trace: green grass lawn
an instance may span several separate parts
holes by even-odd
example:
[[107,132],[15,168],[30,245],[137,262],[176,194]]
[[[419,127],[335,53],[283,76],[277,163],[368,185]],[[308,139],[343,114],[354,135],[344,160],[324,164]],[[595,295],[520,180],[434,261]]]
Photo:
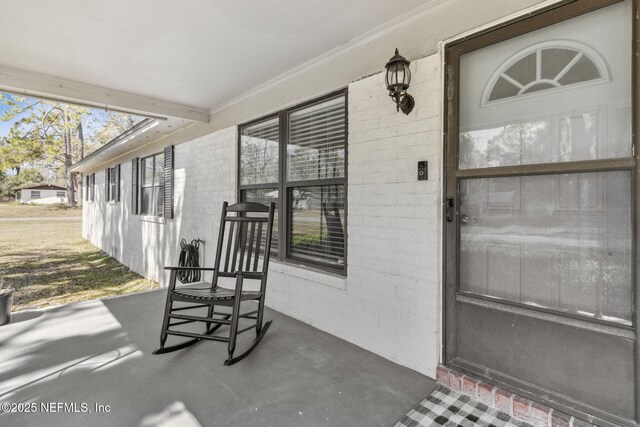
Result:
[[80,217],[82,214],[82,209],[79,207],[70,208],[57,205],[44,205],[20,204],[16,202],[7,202],[3,203],[0,203],[0,218],[21,218],[44,217]]
[[4,281],[4,285],[15,287],[17,291],[14,297],[13,311],[29,308],[36,308],[149,290],[159,287],[157,283],[143,278],[104,253],[81,237],[81,221],[70,220],[0,221],[0,275]]

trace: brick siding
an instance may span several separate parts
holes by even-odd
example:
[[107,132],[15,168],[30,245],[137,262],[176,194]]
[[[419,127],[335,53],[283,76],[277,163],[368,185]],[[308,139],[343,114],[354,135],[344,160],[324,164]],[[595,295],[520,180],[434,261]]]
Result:
[[539,427],[595,427],[594,425],[583,420],[576,418],[565,413],[548,407],[542,404],[481,381],[440,365],[437,369],[436,376],[438,383],[463,393],[491,407],[511,415],[520,420],[525,421]]
[[[348,93],[349,134],[348,145],[348,267],[346,277],[285,263],[271,262],[266,305],[434,378],[438,362],[440,345],[439,321],[441,228],[440,224],[442,143],[440,123],[441,91],[440,55],[433,55],[411,63],[413,78],[410,93],[416,98],[416,107],[409,116],[397,111],[385,87],[383,72],[349,84]],[[175,146],[175,218],[153,222],[129,213],[130,197],[131,157],[117,160],[122,164],[121,202],[113,206],[104,202],[104,171],[96,170],[96,201],[84,206],[84,237],[137,272],[164,283],[167,278],[161,267],[177,263],[179,238],[203,238],[205,265],[213,262],[220,207],[224,200],[236,201],[237,151],[237,129],[233,126]],[[429,181],[417,181],[417,163],[420,159],[429,161]],[[138,158],[161,151],[163,146],[156,144],[134,154]]]

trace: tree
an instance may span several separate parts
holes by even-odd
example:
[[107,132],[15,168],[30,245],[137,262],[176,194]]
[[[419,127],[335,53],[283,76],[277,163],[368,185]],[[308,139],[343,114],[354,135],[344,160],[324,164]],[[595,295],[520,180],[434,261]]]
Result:
[[137,116],[120,113],[112,111],[107,111],[99,115],[93,115],[93,121],[97,130],[91,139],[92,144],[97,145],[101,145],[115,138],[134,126],[141,120],[141,117]]
[[0,170],[14,169],[16,175],[20,175],[20,169],[26,164],[34,165],[38,163],[50,166],[54,173],[62,172],[67,187],[68,201],[70,207],[76,203],[76,188],[78,184],[69,170],[74,163],[84,157],[84,121],[89,119],[89,111],[83,107],[36,99],[0,94],[0,102],[8,107],[1,116],[0,120],[5,121],[15,120],[12,125],[7,136],[3,138],[0,144]]
[[83,107],[38,99],[20,97],[14,95],[0,94],[0,103],[6,108],[0,117],[1,121],[13,121],[8,135],[0,140],[0,172],[12,171],[16,175],[20,175],[20,170],[26,165],[40,168],[50,176],[62,176],[66,184],[69,205],[75,205],[77,189],[81,188],[79,177],[74,177],[69,170],[74,163],[83,159],[89,153],[133,126],[140,117],[107,111],[93,110]]
[[[42,177],[66,182],[69,206],[75,204],[77,191],[81,188],[80,176],[72,176],[70,169],[72,165],[93,151],[137,124],[142,117],[104,110],[93,109],[61,103],[0,93],[1,121],[12,121],[8,134],[0,139],[0,173],[19,176],[24,167],[39,169]],[[0,186],[4,184],[0,178]]]
[[0,187],[2,190],[0,195],[2,199],[12,198],[17,190],[25,186],[37,184],[42,182],[44,178],[40,171],[34,168],[22,168],[19,174],[10,174],[0,173]]

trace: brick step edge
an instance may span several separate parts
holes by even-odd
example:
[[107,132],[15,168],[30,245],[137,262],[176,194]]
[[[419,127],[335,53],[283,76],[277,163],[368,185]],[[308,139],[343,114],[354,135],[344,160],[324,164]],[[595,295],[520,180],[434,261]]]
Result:
[[436,372],[436,379],[438,383],[460,392],[490,407],[506,413],[519,420],[541,427],[596,427],[595,425],[562,412],[548,407],[539,403],[463,374],[443,366],[439,365]]

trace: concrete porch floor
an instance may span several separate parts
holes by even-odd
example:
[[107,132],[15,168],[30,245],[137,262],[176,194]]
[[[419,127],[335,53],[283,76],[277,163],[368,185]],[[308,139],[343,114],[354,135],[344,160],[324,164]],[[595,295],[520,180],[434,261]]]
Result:
[[[164,290],[55,307],[47,310],[14,314],[11,323],[0,328],[0,403],[36,402],[36,413],[8,413],[0,410],[0,426],[58,425],[115,426],[153,425],[158,420],[170,420],[168,415],[151,416],[180,401],[202,426],[321,426],[390,426],[436,388],[436,383],[424,376],[268,308],[264,317],[275,320],[265,338],[249,357],[230,367],[222,366],[226,355],[226,343],[202,342],[178,352],[155,356],[150,353],[157,347],[165,295]],[[92,412],[43,412],[42,402],[49,404],[61,402],[87,405]],[[110,405],[110,412],[95,413],[95,404]],[[253,338],[253,332],[247,332],[248,340]]]

